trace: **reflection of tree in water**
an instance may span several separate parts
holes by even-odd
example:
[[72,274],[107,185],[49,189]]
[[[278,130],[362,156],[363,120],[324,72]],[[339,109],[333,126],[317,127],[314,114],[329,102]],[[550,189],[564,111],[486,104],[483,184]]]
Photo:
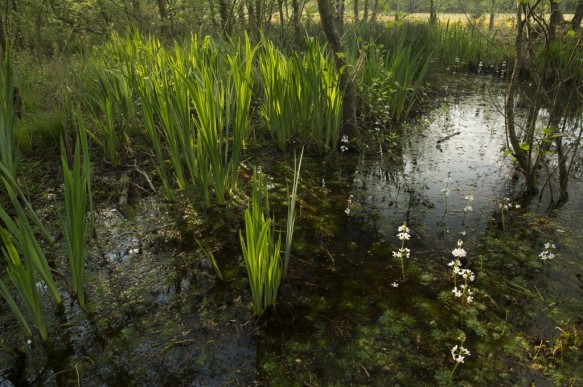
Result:
[[[539,194],[539,202],[546,190],[550,195],[549,209],[561,207],[568,199],[568,190],[569,176],[576,160],[583,129],[581,125],[583,93],[580,87],[583,71],[582,53],[577,48],[581,43],[581,38],[561,39],[550,29],[555,27],[540,22],[539,10],[526,4],[518,4],[517,11],[516,59],[506,95],[505,111],[507,140],[509,148],[519,170],[525,178],[525,193],[531,196]],[[519,76],[526,73],[533,80],[534,92],[521,94],[519,88]],[[525,107],[523,117],[519,120],[516,113],[518,102]]]

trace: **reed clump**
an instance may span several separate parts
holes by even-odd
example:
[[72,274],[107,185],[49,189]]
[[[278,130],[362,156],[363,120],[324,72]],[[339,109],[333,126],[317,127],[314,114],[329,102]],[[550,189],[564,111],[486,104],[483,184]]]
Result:
[[272,218],[270,214],[269,199],[264,182],[264,175],[261,171],[254,170],[252,185],[252,195],[250,205],[245,211],[245,234],[240,230],[240,240],[252,295],[254,314],[260,316],[269,306],[275,306],[278,291],[282,275],[282,266],[280,257],[281,245],[281,235],[276,237]]

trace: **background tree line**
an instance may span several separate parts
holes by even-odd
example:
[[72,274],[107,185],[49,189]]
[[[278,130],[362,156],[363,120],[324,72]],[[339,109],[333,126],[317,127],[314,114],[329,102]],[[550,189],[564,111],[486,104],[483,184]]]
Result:
[[[168,38],[183,36],[195,32],[213,32],[218,31],[228,34],[244,29],[256,34],[263,29],[291,30],[299,37],[304,26],[319,18],[318,2],[314,0],[70,0],[3,0],[0,12],[0,43],[3,52],[8,44],[17,49],[31,50],[40,55],[52,55],[65,52],[76,52],[86,47],[99,43],[112,32],[122,32],[131,26],[143,32],[156,33]],[[410,13],[431,13],[433,21],[437,12],[450,13],[467,13],[477,18],[489,13],[504,12],[513,12],[516,0],[326,0],[340,29],[344,22],[357,23],[378,21],[388,16],[400,17]],[[554,6],[559,12],[583,14],[583,0],[544,1],[549,9]]]

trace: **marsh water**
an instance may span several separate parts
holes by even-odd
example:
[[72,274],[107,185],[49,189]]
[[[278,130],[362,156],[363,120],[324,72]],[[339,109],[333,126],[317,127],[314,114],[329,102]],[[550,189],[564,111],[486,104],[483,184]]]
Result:
[[[303,168],[296,236],[289,276],[282,282],[277,309],[258,320],[251,316],[250,296],[237,245],[240,220],[211,211],[205,215],[187,207],[178,220],[191,226],[176,229],[177,218],[171,207],[153,198],[136,198],[130,214],[117,208],[99,208],[97,222],[99,248],[93,248],[88,281],[91,308],[86,314],[68,307],[58,338],[51,339],[50,352],[35,344],[30,347],[31,359],[19,379],[25,383],[47,385],[74,383],[79,376],[84,385],[120,384],[157,385],[291,384],[326,385],[366,384],[370,385],[434,383],[447,381],[453,366],[450,351],[462,330],[469,336],[465,345],[474,353],[461,377],[478,380],[487,369],[498,372],[491,355],[497,345],[511,350],[510,338],[494,341],[492,336],[505,336],[504,324],[513,324],[535,340],[553,338],[559,333],[546,313],[523,312],[513,305],[519,296],[506,298],[480,288],[498,280],[479,277],[490,256],[481,241],[487,235],[501,235],[499,205],[506,196],[513,201],[524,187],[509,158],[502,153],[506,147],[502,109],[505,83],[493,76],[447,74],[443,96],[437,96],[435,109],[404,127],[398,140],[380,139],[358,153],[341,154],[333,163],[307,158]],[[583,264],[576,251],[581,248],[582,177],[575,172],[571,178],[568,203],[552,213],[556,231],[568,238],[563,242],[555,238],[561,258],[556,270],[545,272],[536,256],[524,257],[535,263],[522,265],[532,274],[523,284],[511,261],[499,270],[512,273],[507,282],[520,287],[546,294],[528,299],[541,304],[539,312],[556,296],[581,304],[583,290],[575,275]],[[464,263],[478,274],[478,309],[461,320],[451,296],[451,252],[462,238],[469,257]],[[404,221],[411,230],[411,258],[406,261],[406,277],[402,277],[401,264],[391,253],[401,246],[395,234]],[[224,236],[212,249],[228,281],[218,281],[208,258],[193,240],[219,234]],[[548,198],[545,194],[508,211],[507,216],[545,213]],[[281,159],[264,168],[274,181],[273,193],[286,192]],[[504,379],[509,383],[545,378],[525,370]],[[540,246],[545,242],[525,239],[516,243]],[[30,369],[48,363],[41,376]],[[507,355],[502,355],[508,369],[514,367]]]

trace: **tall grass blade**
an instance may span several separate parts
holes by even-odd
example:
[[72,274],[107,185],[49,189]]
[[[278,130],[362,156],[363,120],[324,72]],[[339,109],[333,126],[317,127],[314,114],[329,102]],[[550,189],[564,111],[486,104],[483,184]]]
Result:
[[0,161],[5,167],[12,178],[16,180],[16,176],[19,160],[19,153],[15,138],[15,124],[14,97],[14,87],[12,82],[10,48],[5,51],[3,66],[0,66]]
[[296,217],[295,211],[297,199],[297,191],[299,182],[301,167],[303,156],[303,148],[298,163],[294,157],[294,175],[291,195],[288,193],[288,201],[287,226],[284,256],[283,271],[283,277],[287,276],[287,274],[291,252],[291,247],[293,239],[294,229]]

